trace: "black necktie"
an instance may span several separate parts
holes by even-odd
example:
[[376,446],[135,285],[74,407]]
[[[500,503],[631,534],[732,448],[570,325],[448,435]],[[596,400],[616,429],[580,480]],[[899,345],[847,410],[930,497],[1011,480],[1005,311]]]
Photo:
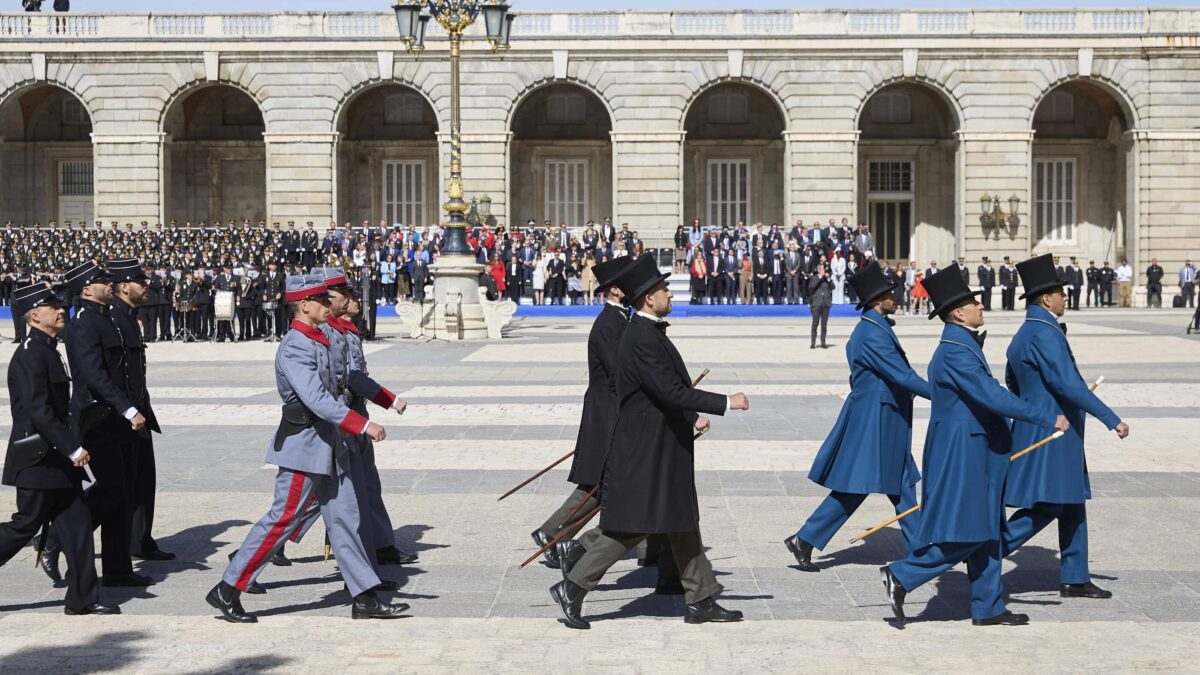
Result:
[[889,317],[885,317],[885,320],[889,326],[894,327],[896,324],[895,320]]
[[1060,323],[1059,326],[1062,331],[1064,335],[1067,334],[1068,330],[1067,325],[1066,323]]
[[972,332],[971,334],[974,339],[982,350],[985,340],[987,336],[987,331],[983,331],[981,332]]

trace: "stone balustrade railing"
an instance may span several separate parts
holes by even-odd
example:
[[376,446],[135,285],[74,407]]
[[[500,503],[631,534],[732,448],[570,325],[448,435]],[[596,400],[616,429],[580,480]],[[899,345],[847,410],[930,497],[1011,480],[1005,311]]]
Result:
[[[519,12],[513,30],[520,39],[575,39],[669,37],[694,38],[758,36],[766,38],[843,37],[929,37],[978,36],[1177,35],[1200,33],[1200,9],[1006,10],[883,11],[858,10],[800,11],[739,11],[675,12],[661,11]],[[181,14],[0,13],[0,42],[22,41],[85,40],[377,40],[395,37],[395,18],[388,12],[310,13]],[[436,41],[446,34],[435,22],[430,24],[429,37]],[[482,33],[478,22],[471,32]]]

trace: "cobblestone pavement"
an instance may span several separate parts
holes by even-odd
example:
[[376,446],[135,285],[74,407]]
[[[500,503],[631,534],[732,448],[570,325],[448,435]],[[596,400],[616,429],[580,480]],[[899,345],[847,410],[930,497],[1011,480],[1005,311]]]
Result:
[[[528,535],[569,492],[565,470],[556,470],[501,503],[495,497],[573,447],[585,374],[586,320],[521,319],[502,341],[468,344],[390,339],[369,346],[372,375],[409,398],[406,416],[374,415],[390,432],[377,451],[389,509],[402,548],[420,553],[419,565],[383,570],[404,585],[396,597],[412,604],[411,618],[393,622],[352,622],[335,561],[322,562],[320,532],[289,552],[298,564],[265,571],[266,596],[243,596],[247,609],[262,617],[257,626],[233,626],[214,619],[202,596],[218,579],[228,554],[269,504],[273,470],[262,462],[277,413],[269,344],[152,345],[150,382],[165,433],[156,439],[159,477],[157,536],[179,560],[139,566],[159,583],[147,590],[104,589],[104,598],[122,604],[123,617],[64,617],[62,593],[34,569],[34,552],[27,548],[0,571],[0,673],[35,670],[177,672],[340,669],[390,672],[595,670],[618,672],[946,670],[1196,671],[1195,637],[1200,631],[1200,525],[1200,412],[1200,339],[1184,336],[1184,313],[1134,310],[1071,313],[1071,341],[1085,378],[1106,377],[1099,392],[1133,428],[1124,442],[1091,420],[1088,451],[1095,498],[1089,505],[1092,568],[1097,582],[1116,593],[1108,602],[1059,598],[1053,527],[1006,562],[1004,579],[1012,609],[1032,615],[1029,628],[971,628],[965,570],[957,569],[909,596],[910,624],[893,626],[875,568],[902,555],[902,539],[894,527],[853,546],[848,537],[890,515],[887,499],[873,496],[817,560],[823,572],[800,573],[782,544],[825,494],[804,476],[848,389],[843,347],[854,321],[831,321],[831,350],[809,350],[807,324],[781,320],[681,320],[669,329],[694,374],[710,367],[704,389],[748,392],[753,410],[714,420],[714,429],[697,445],[697,478],[705,543],[723,585],[725,604],[747,613],[742,625],[686,626],[681,598],[653,595],[654,574],[628,558],[617,565],[584,605],[594,630],[576,633],[560,625],[546,589],[560,576],[538,564],[517,568],[534,549]],[[899,317],[898,332],[918,371],[923,373],[940,327],[920,317]],[[1019,314],[989,314],[987,354],[998,374]],[[914,448],[922,447],[929,406],[917,406]],[[15,492],[2,488],[0,514],[13,511]]]

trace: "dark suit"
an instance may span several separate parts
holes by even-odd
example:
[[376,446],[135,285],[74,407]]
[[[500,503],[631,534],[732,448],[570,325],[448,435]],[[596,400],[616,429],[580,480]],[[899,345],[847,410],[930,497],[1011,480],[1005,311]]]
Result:
[[[68,457],[81,446],[70,426],[70,381],[57,348],[57,340],[34,328],[25,343],[16,350],[9,363],[8,384],[13,423],[4,467],[3,484],[17,487],[17,510],[10,522],[0,524],[0,565],[5,564],[38,533],[41,527],[53,521],[68,564],[66,606],[72,609],[82,609],[98,602],[98,587],[95,567],[91,517],[82,498],[81,483],[85,476],[83,470],[75,467]],[[51,446],[44,453],[28,454],[19,453],[12,443],[36,433]]]
[[[753,288],[754,299],[756,304],[766,304],[766,300],[770,289],[770,278],[772,261],[763,254],[756,253],[752,260]],[[764,275],[761,279],[759,275]]]
[[1002,288],[1002,309],[1008,311],[1012,311],[1015,307],[1016,287],[1018,283],[1018,275],[1015,267],[1008,265],[1003,265],[999,272],[999,282]]
[[705,258],[707,264],[706,293],[710,304],[719,304],[724,296],[723,290],[725,281],[725,275],[724,260],[720,254],[719,250],[714,249],[715,253],[711,251],[706,253]]
[[1079,310],[1084,281],[1084,271],[1074,264],[1065,269],[1069,280],[1069,285],[1067,289],[1070,309]]
[[980,265],[977,270],[978,282],[983,291],[982,302],[985,310],[992,310],[992,289],[996,284],[996,271],[989,265]]
[[1146,274],[1147,282],[1146,286],[1147,290],[1147,307],[1162,307],[1162,280],[1164,276],[1164,270],[1160,265],[1152,264],[1147,269]]

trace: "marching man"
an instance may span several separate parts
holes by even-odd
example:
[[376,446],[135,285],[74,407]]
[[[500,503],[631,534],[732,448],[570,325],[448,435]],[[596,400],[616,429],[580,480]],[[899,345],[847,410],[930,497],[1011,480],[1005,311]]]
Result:
[[[874,261],[848,280],[860,299],[858,308],[865,309],[845,349],[851,372],[851,390],[830,433],[815,459],[808,478],[832,491],[797,533],[784,542],[803,572],[817,572],[820,568],[810,560],[813,549],[822,550],[870,493],[887,494],[899,515],[916,505],[915,485],[920,479],[911,451],[913,397],[931,398],[929,384],[913,371],[892,327],[896,305],[893,291],[900,281],[888,281]],[[909,553],[919,546],[914,539],[920,518],[917,512],[900,521]]]
[[[1060,589],[1061,597],[1110,598],[1112,594],[1092,583],[1088,563],[1088,542],[1085,501],[1091,497],[1084,447],[1085,413],[1093,415],[1122,439],[1129,435],[1129,427],[1091,391],[1078,371],[1066,334],[1066,324],[1058,323],[1069,301],[1054,267],[1050,253],[1016,265],[1026,292],[1020,297],[1026,301],[1026,319],[1017,332],[1007,352],[1006,380],[1009,390],[1034,407],[1063,415],[1071,424],[1069,431],[1051,447],[1013,460],[1005,488],[1005,504],[1020,509],[1009,518],[1003,540],[1005,557],[1011,554],[1057,518],[1061,560]],[[1013,427],[1013,443],[1018,449],[1034,443],[1051,432],[1045,427],[1017,419]]]

